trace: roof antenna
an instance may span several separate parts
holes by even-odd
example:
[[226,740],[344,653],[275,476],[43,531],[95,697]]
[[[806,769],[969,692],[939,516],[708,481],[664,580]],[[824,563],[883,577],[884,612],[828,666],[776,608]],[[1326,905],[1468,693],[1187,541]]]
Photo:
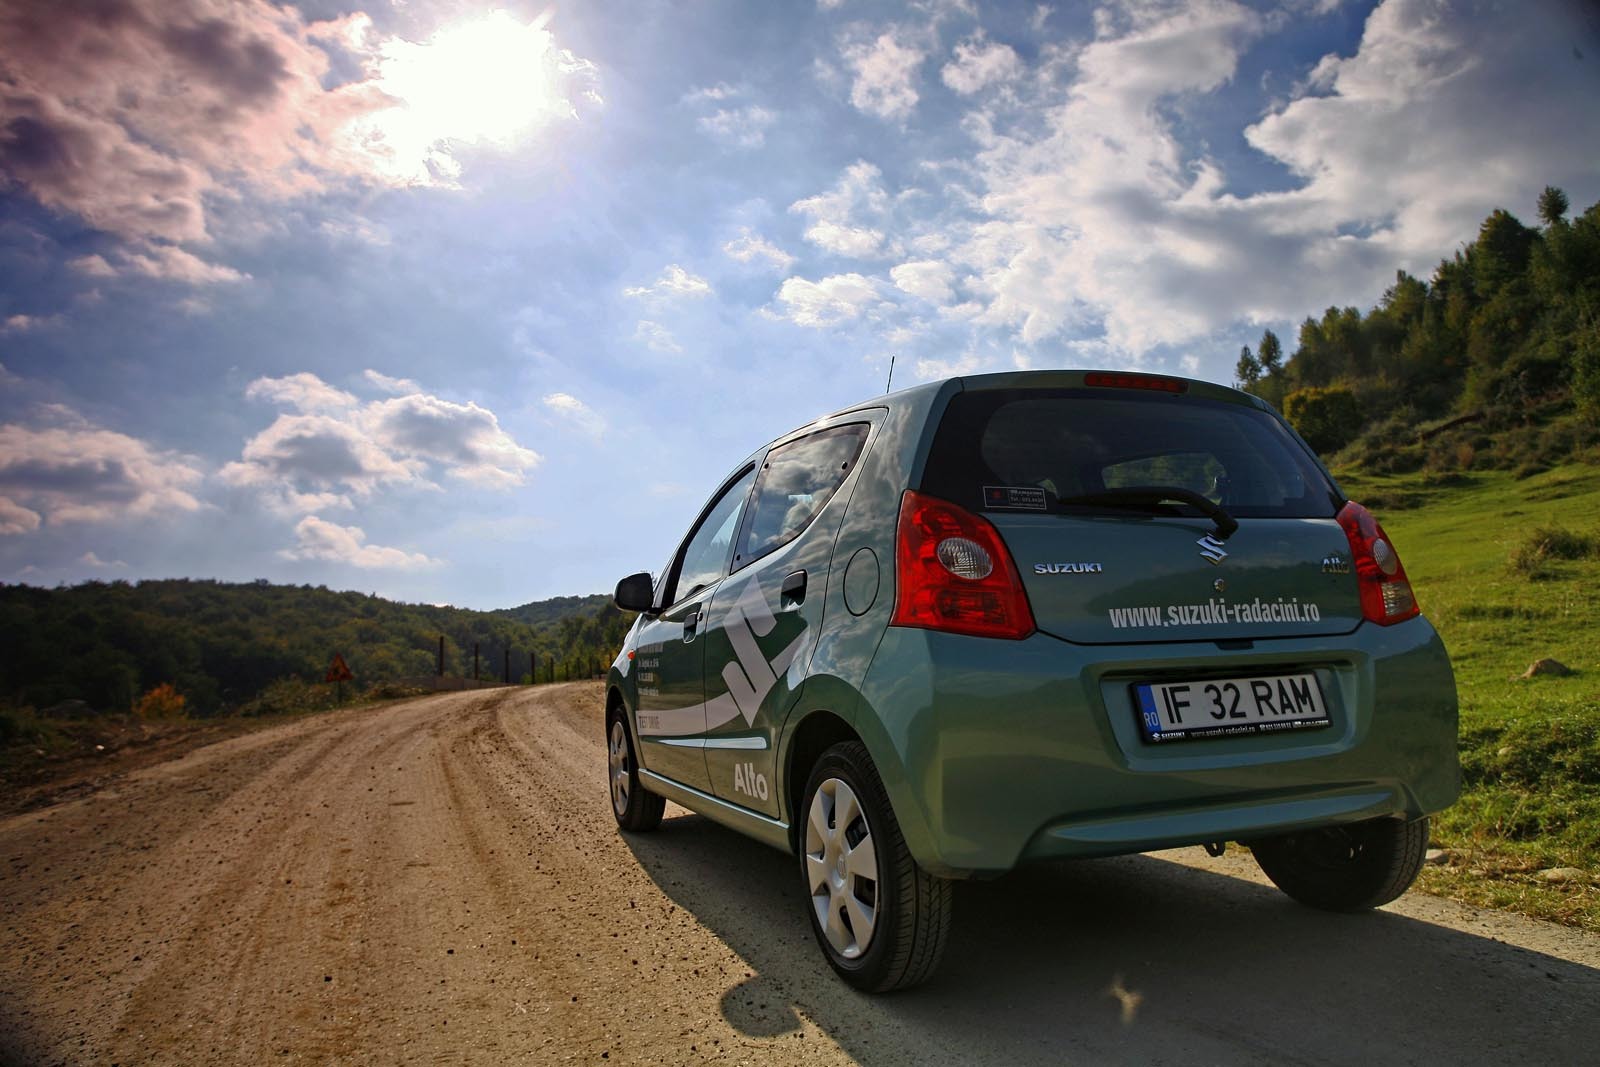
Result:
[[885,391],[886,395],[889,392],[892,380],[895,358],[894,353],[891,353],[891,359]]

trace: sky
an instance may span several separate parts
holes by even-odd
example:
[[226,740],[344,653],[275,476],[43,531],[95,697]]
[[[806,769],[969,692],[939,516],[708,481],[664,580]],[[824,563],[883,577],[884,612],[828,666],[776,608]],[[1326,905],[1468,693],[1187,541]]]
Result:
[[1371,308],[1400,267],[1426,277],[1499,206],[1534,224],[1539,191],[1555,184],[1579,211],[1600,199],[1600,6],[1577,0],[1117,0],[1016,4],[967,0],[593,0],[560,4],[459,0],[0,0],[0,582],[40,585],[185,576],[319,585],[482,609],[609,590],[624,573],[659,569],[716,483],[763,442],[887,387],[954,375],[1042,367],[1141,367],[1228,383],[1240,349],[1273,328],[1292,352],[1297,323],[1331,305]]

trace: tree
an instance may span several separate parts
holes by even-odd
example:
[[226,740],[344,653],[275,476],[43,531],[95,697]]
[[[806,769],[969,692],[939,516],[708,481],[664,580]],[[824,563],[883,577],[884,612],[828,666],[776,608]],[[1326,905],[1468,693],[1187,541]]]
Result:
[[1354,438],[1364,423],[1361,405],[1352,391],[1344,387],[1312,388],[1296,390],[1285,398],[1284,415],[1312,448],[1321,453],[1333,452]]
[[1238,385],[1247,391],[1259,382],[1262,368],[1247,345],[1241,348],[1235,372]]
[[1280,340],[1274,332],[1269,329],[1264,331],[1258,347],[1258,353],[1257,360],[1264,375],[1271,376],[1277,375],[1282,370],[1282,349]]
[[1561,189],[1547,185],[1538,198],[1537,207],[1539,216],[1546,226],[1554,226],[1563,219],[1569,207],[1568,197]]

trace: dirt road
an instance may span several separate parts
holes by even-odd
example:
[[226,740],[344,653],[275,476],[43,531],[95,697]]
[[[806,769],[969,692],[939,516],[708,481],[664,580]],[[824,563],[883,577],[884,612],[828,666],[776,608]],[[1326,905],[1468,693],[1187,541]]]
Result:
[[1304,910],[1258,882],[1248,862],[1210,861],[1200,853],[1080,863],[959,887],[952,950],[934,984],[878,1000],[853,994],[827,971],[811,940],[791,859],[672,806],[659,834],[622,838],[610,818],[596,684],[459,693],[320,717],[229,740],[129,775],[97,793],[0,822],[0,1061],[11,1063],[736,1063],[785,1064],[1425,1063],[1592,1062],[1600,1034],[1600,939],[1510,916],[1474,911],[1415,894],[1375,915],[1341,918]]

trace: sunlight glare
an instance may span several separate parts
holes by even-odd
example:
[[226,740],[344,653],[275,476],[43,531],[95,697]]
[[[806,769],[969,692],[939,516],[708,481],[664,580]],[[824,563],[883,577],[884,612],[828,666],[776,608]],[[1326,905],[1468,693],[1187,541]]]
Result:
[[555,47],[542,17],[524,25],[507,11],[496,11],[481,18],[444,27],[423,44],[396,39],[384,42],[378,52],[375,85],[395,103],[367,117],[363,133],[373,149],[381,143],[393,177],[428,183],[457,178],[459,166],[449,153],[448,142],[509,146],[538,123],[574,114],[560,83],[566,54]]

